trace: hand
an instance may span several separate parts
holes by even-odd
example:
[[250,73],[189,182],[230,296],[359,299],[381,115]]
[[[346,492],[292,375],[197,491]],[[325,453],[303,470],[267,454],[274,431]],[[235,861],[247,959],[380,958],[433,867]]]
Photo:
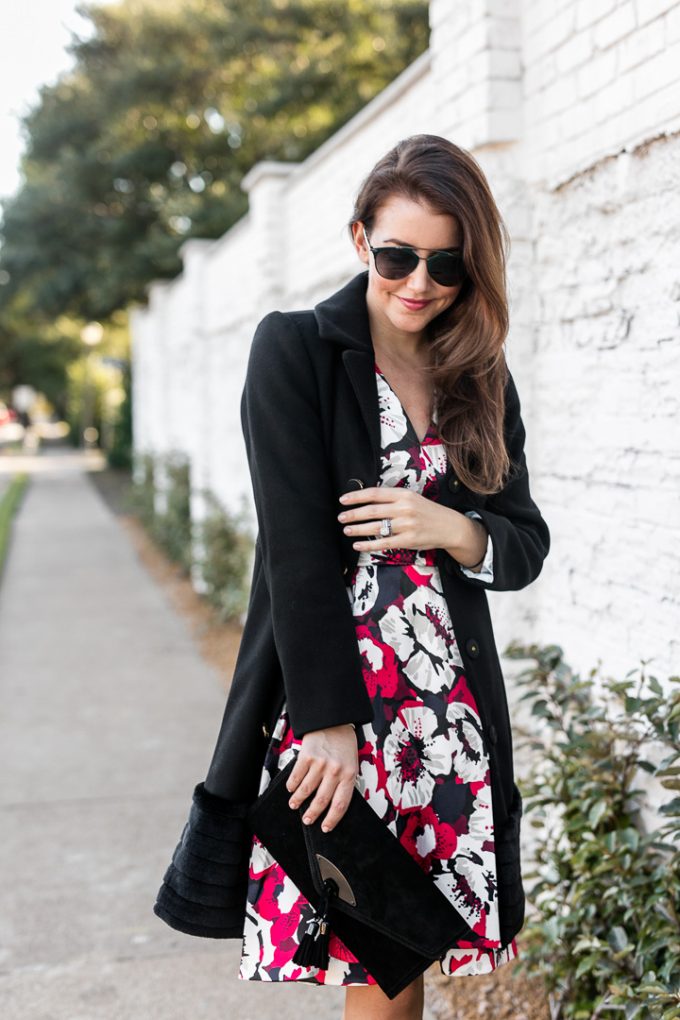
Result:
[[355,731],[351,723],[309,732],[303,735],[301,748],[286,785],[289,792],[294,793],[289,802],[290,808],[298,808],[316,789],[316,794],[305,812],[303,822],[310,825],[330,805],[321,827],[324,832],[331,831],[344,815],[350,803],[358,770],[358,751]]
[[[352,548],[368,551],[384,550],[392,548],[427,549],[434,548],[455,548],[464,544],[469,532],[469,518],[455,510],[441,505],[417,492],[402,487],[376,486],[348,492],[342,500],[345,509],[337,515],[345,533],[356,539]],[[392,521],[392,535],[383,538],[379,536],[381,519],[389,517]]]

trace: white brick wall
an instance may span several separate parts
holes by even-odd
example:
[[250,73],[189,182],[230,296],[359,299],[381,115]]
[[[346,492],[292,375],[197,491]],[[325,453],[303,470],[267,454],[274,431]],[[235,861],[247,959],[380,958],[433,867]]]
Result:
[[499,648],[512,638],[560,643],[576,668],[588,669],[600,658],[608,672],[625,672],[649,656],[660,677],[677,670],[680,623],[680,566],[678,554],[680,454],[680,0],[473,0],[431,0],[431,50],[302,165],[261,164],[247,177],[250,213],[221,240],[186,245],[185,271],[176,281],[151,286],[149,308],[133,313],[135,445],[140,452],[183,448],[192,459],[195,517],[204,513],[199,490],[209,488],[232,510],[251,497],[238,410],[249,345],[257,321],[271,308],[309,307],[359,270],[345,229],[357,187],[372,163],[399,138],[420,131],[439,132],[472,151],[486,172],[513,239],[508,272],[511,322],[506,354],[518,384],[528,436],[527,456],[535,495],[551,527],[553,547],[540,579],[522,593],[489,593]]

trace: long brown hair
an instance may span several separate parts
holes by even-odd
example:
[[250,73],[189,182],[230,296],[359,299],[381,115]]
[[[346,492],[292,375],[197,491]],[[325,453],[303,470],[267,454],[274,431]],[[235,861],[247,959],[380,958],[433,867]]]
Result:
[[504,439],[505,388],[507,369],[503,348],[508,329],[508,310],[506,290],[506,258],[511,242],[483,171],[472,155],[441,136],[420,133],[400,141],[373,168],[360,186],[349,227],[360,220],[370,232],[379,209],[388,198],[396,194],[425,202],[437,212],[455,216],[460,228],[466,279],[452,306],[435,318],[428,326],[429,363],[425,370],[432,376],[439,433],[451,463],[462,483],[479,493],[490,494],[502,489],[511,467]]

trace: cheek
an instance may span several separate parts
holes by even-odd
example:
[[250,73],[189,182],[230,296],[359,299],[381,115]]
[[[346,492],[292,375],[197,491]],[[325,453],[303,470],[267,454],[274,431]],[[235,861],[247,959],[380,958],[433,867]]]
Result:
[[399,281],[391,281],[384,278],[373,272],[369,280],[369,287],[375,297],[383,299],[390,295],[394,290]]
[[460,292],[461,288],[459,287],[453,291],[448,293],[441,299],[438,314],[450,308],[454,303]]

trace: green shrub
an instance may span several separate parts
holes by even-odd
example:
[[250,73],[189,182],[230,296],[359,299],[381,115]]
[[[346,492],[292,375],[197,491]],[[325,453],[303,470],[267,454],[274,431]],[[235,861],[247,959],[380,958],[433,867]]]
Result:
[[155,478],[158,477],[158,466],[162,467],[165,478],[165,512],[154,514],[151,530],[152,537],[171,559],[181,567],[183,573],[188,575],[191,569],[192,551],[191,545],[190,468],[188,458],[182,453],[174,451],[156,458]]
[[154,522],[155,467],[154,456],[148,453],[143,454],[135,453],[134,460],[133,480],[128,498],[125,502],[125,509],[136,516],[144,526],[151,532]]
[[254,543],[248,527],[245,507],[237,514],[228,513],[211,493],[205,491],[204,495],[208,509],[207,515],[200,528],[200,542],[203,552],[199,565],[205,586],[205,596],[218,611],[218,616],[222,621],[238,619],[247,607],[249,592],[249,568],[251,563]]
[[117,411],[113,426],[113,439],[111,447],[107,452],[107,462],[110,467],[117,468],[130,468],[133,459],[132,446],[132,383],[130,362],[126,360],[122,373],[122,383],[124,394],[124,398]]
[[532,757],[531,779],[520,784],[527,821],[536,828],[535,869],[524,876],[530,908],[523,933],[524,949],[518,965],[542,977],[548,992],[553,1020],[587,1020],[615,1014],[629,1020],[669,1020],[680,1017],[680,798],[676,793],[658,807],[647,792],[648,775],[668,791],[680,790],[680,677],[672,676],[664,686],[646,671],[644,663],[620,680],[601,676],[594,668],[584,680],[572,672],[558,646],[541,647],[512,645],[504,653],[511,658],[530,658],[536,663],[517,677],[540,733],[518,732],[518,746]]

